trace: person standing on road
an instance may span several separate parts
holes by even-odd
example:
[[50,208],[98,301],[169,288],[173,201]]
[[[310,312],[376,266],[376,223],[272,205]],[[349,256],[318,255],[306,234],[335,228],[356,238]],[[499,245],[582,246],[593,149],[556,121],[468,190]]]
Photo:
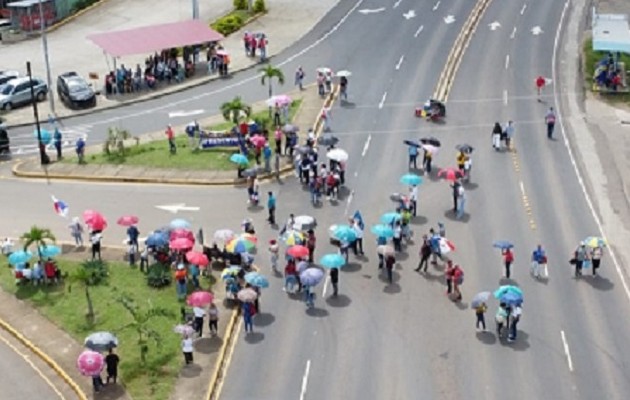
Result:
[[553,107],[550,107],[546,115],[545,116],[545,123],[547,127],[547,135],[548,139],[553,139],[553,133],[555,125],[556,119],[556,118]]
[[463,271],[459,265],[455,265],[452,272],[453,292],[456,294],[455,301],[461,301],[462,297],[461,290],[460,292],[460,287],[463,283],[464,273]]
[[515,341],[517,337],[517,325],[520,320],[520,319],[522,312],[521,307],[517,306],[515,306],[512,311],[511,314],[511,320],[509,332],[508,341],[511,342]]
[[135,224],[128,227],[127,232],[128,239],[130,243],[136,246],[139,246],[138,242],[138,238],[140,233],[138,229]]
[[330,271],[330,278],[331,284],[333,288],[333,292],[332,297],[337,297],[338,295],[338,287],[339,273],[339,269],[337,268],[332,268]]
[[506,304],[502,302],[496,312],[495,317],[497,335],[500,339],[503,333],[503,328],[506,323],[508,318],[508,314],[506,310]]
[[265,143],[265,144],[263,148],[263,155],[265,172],[269,173],[271,170],[270,162],[271,162],[272,151],[268,143]]
[[428,174],[430,174],[432,170],[432,159],[433,155],[429,149],[425,148],[424,149],[423,165],[424,171]]
[[343,102],[347,101],[348,97],[347,93],[348,81],[347,77],[343,76],[340,79],[340,85],[339,83],[340,89],[340,97]]
[[394,249],[397,253],[402,251],[402,230],[401,221],[396,221],[393,228],[394,232],[393,241]]
[[387,254],[385,257],[385,265],[387,273],[387,277],[389,284],[393,284],[393,270],[396,260],[393,254]]
[[447,287],[446,295],[449,297],[453,290],[453,274],[454,268],[451,260],[448,260],[447,263],[446,269],[444,274]]
[[495,122],[495,124],[493,128],[491,136],[492,136],[492,144],[495,151],[500,151],[501,149],[501,139],[503,131],[499,122]]
[[512,151],[512,147],[511,145],[515,130],[512,120],[509,120],[504,128],[505,140],[505,144],[508,151]]
[[412,208],[411,212],[412,212],[413,217],[417,217],[418,199],[418,185],[414,185],[409,187],[409,198]]
[[431,254],[431,247],[427,235],[423,235],[423,242],[420,248],[420,252],[419,253],[420,257],[420,261],[418,267],[414,271],[421,271],[424,264],[424,272],[427,272],[428,265],[428,261]]
[[218,333],[218,328],[219,312],[218,308],[214,302],[209,304],[208,315],[209,329],[211,336],[216,336]]
[[172,128],[171,124],[168,124],[165,132],[169,145],[169,150],[172,155],[176,154],[176,146],[174,136],[174,132]]
[[593,276],[597,276],[597,270],[600,266],[601,260],[601,258],[603,254],[603,248],[600,246],[596,246],[598,247],[593,248],[591,253],[592,267],[592,272]]
[[453,184],[450,187],[452,188],[453,206],[453,212],[457,214],[458,206],[459,192],[459,188],[461,184],[459,180],[455,180]]
[[55,127],[55,129],[53,139],[53,143],[56,150],[57,157],[57,161],[60,161],[62,158],[62,135],[58,127]]
[[588,253],[584,242],[581,242],[579,246],[576,249],[574,253],[575,263],[575,278],[582,276],[582,269],[584,265],[588,260]]
[[194,320],[193,325],[195,330],[198,335],[199,339],[200,338],[202,337],[203,329],[204,318],[206,313],[205,310],[201,307],[193,307]]
[[106,384],[109,384],[111,378],[116,385],[117,379],[118,366],[120,359],[118,355],[114,353],[113,349],[109,349],[108,354],[105,358],[106,370],[107,371]]
[[98,255],[99,262],[101,259],[101,244],[102,236],[100,232],[101,231],[92,231],[90,236],[92,255],[92,260],[95,260]]
[[505,268],[505,272],[503,276],[508,279],[510,279],[511,272],[510,268],[514,260],[514,255],[511,249],[510,248],[506,248],[502,250],[503,259]]
[[531,270],[532,273],[536,279],[540,279],[540,273],[541,265],[546,264],[546,255],[542,245],[539,244],[533,252],[531,262],[532,263]]
[[313,263],[314,258],[314,254],[316,246],[316,239],[314,231],[311,229],[307,231],[306,246],[307,247],[309,251],[308,260],[309,263]]
[[408,146],[409,163],[409,168],[417,169],[417,165],[418,149],[416,146]]
[[352,227],[356,235],[356,239],[354,243],[355,255],[364,255],[363,244],[363,237],[364,233],[363,228],[361,225],[361,221],[353,217],[352,222]]
[[459,219],[463,218],[465,211],[466,197],[466,193],[464,187],[460,183],[458,190],[458,203],[459,208],[458,208],[456,217]]
[[252,319],[254,314],[255,314],[255,307],[253,303],[249,302],[243,302],[242,307],[242,311],[244,323],[245,333],[249,333],[253,332],[253,323]]
[[189,335],[185,335],[181,343],[182,352],[184,356],[185,364],[188,365],[192,363],[193,363],[193,342]]
[[83,245],[83,228],[81,223],[78,217],[74,217],[71,224],[69,224],[69,228],[71,233],[71,235],[75,241],[76,248],[77,247],[82,247]]
[[272,269],[275,273],[277,271],[277,267],[279,258],[279,246],[276,240],[272,238],[269,242],[269,246],[268,249],[270,256],[270,261]]
[[302,66],[299,66],[296,71],[295,74],[295,86],[298,86],[301,92],[303,89],[303,82],[305,74],[304,73]]
[[274,225],[276,223],[275,219],[276,203],[276,199],[273,193],[274,192],[269,191],[268,194],[267,208],[268,208],[268,219],[269,224]]
[[331,132],[330,121],[332,118],[331,112],[329,108],[324,107],[320,116],[321,119],[323,123],[323,131],[326,132]]
[[478,332],[480,329],[480,324],[481,326],[481,330],[486,331],[485,314],[487,310],[487,305],[483,302],[482,302],[475,308],[476,320],[476,328]]

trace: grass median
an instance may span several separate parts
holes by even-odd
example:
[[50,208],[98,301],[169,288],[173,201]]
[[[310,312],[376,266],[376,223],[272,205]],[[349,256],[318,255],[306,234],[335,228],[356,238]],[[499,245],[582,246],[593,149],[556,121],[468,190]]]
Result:
[[[153,141],[125,147],[124,155],[116,154],[107,155],[103,153],[87,155],[86,160],[88,164],[105,165],[121,165],[138,166],[150,168],[191,170],[206,170],[223,171],[236,169],[235,164],[229,161],[230,156],[238,151],[237,147],[202,149],[191,149],[186,135],[178,134],[176,138],[177,154],[169,155],[169,145],[166,139]],[[273,128],[268,110],[262,110],[251,114],[251,120],[261,121],[272,137]],[[230,130],[233,124],[229,122],[222,123],[203,128],[210,131],[221,132]],[[301,98],[293,101],[289,109],[289,121],[293,121],[302,101]],[[76,157],[63,159],[68,163],[77,163]],[[250,160],[253,160],[253,155],[250,151]]]
[[[146,275],[122,262],[108,262],[109,276],[107,285],[90,286],[89,290],[95,310],[95,323],[91,325],[87,322],[85,314],[87,309],[85,293],[83,288],[67,279],[64,283],[50,286],[27,284],[23,286],[16,286],[12,270],[6,267],[6,259],[4,257],[0,274],[0,285],[4,290],[29,303],[50,320],[66,331],[81,344],[91,332],[108,331],[116,334],[119,340],[119,347],[117,351],[121,359],[120,374],[127,390],[135,400],[165,400],[169,398],[183,362],[180,350],[180,336],[173,332],[173,327],[180,322],[180,308],[173,284],[160,290],[147,286]],[[151,327],[161,335],[159,346],[150,340],[146,364],[141,363],[137,332],[133,329],[120,329],[134,321],[121,304],[115,300],[117,293],[127,293],[132,297],[140,308],[147,308],[149,298],[152,306],[163,308],[173,312],[174,318],[164,317],[151,319]],[[59,258],[57,262],[62,271],[71,275],[80,268],[80,262]],[[209,285],[209,281],[201,280],[204,288]]]

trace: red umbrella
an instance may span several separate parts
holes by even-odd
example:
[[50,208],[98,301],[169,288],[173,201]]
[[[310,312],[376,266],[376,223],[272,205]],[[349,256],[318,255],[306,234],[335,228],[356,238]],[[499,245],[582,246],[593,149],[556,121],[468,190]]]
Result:
[[310,252],[308,248],[304,246],[300,245],[293,245],[295,246],[291,246],[287,251],[287,255],[288,254],[293,257],[298,258],[303,258],[308,256]]
[[190,294],[187,299],[187,304],[191,306],[198,307],[204,307],[208,305],[213,302],[213,294],[208,292],[202,291],[198,291]]
[[447,168],[439,170],[438,175],[438,176],[450,181],[454,181],[458,179],[463,177],[463,173],[458,169],[452,168]]
[[190,251],[186,253],[186,257],[187,261],[193,264],[197,265],[201,267],[207,266],[209,263],[209,261],[206,255],[200,252]]
[[117,224],[123,226],[129,226],[137,224],[139,222],[139,218],[137,216],[129,215],[124,215],[126,216],[122,216],[117,220]]
[[194,244],[192,241],[187,238],[177,238],[169,242],[169,248],[176,250],[183,250],[192,249],[192,248]]
[[183,229],[175,229],[171,231],[170,236],[170,240],[172,241],[179,238],[185,238],[190,240],[194,245],[195,241],[194,235],[191,230]]
[[93,230],[104,230],[107,226],[107,222],[103,215],[96,211],[92,210],[86,210],[83,214],[84,222]]

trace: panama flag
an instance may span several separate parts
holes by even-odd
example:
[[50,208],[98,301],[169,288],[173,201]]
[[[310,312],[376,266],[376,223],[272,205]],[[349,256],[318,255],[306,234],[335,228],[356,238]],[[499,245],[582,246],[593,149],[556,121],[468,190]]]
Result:
[[56,214],[63,217],[67,217],[68,213],[68,207],[66,203],[61,200],[57,199],[55,196],[51,196],[52,198],[54,210]]

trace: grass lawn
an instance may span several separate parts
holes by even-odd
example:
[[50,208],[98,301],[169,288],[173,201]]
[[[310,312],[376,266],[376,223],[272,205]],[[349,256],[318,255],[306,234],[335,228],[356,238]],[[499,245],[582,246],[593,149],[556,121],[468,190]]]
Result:
[[[231,155],[238,152],[238,148],[215,148],[203,150],[196,149],[190,150],[187,135],[176,135],[177,155],[170,156],[168,141],[164,139],[130,146],[126,148],[124,157],[101,154],[86,155],[86,161],[90,164],[111,164],[137,166],[156,168],[170,168],[190,170],[236,170],[235,164],[229,161]],[[273,132],[272,125],[268,114],[268,110],[252,113],[251,119],[263,122],[269,131]],[[228,131],[233,125],[230,121],[203,128],[212,131]],[[301,104],[301,100],[294,100],[289,109],[289,121],[293,120]],[[76,157],[65,158],[63,162],[76,163]],[[250,151],[250,161],[254,158]]]
[[[149,399],[156,400],[168,400],[183,360],[180,351],[180,337],[171,330],[180,320],[180,305],[176,298],[174,285],[161,289],[152,289],[146,283],[145,275],[123,263],[117,262],[109,262],[109,286],[92,286],[90,290],[96,314],[95,326],[88,326],[85,316],[87,305],[84,291],[81,286],[73,285],[70,291],[68,282],[61,285],[49,287],[27,285],[16,287],[12,270],[6,267],[6,261],[4,257],[0,274],[0,285],[6,291],[28,301],[49,319],[72,335],[78,342],[83,343],[85,337],[93,331],[110,331],[116,334],[119,340],[118,354],[121,356],[120,373],[127,389],[135,400]],[[175,318],[159,317],[151,320],[153,328],[161,334],[162,340],[160,347],[151,342],[146,366],[141,367],[136,331],[119,329],[133,320],[126,310],[114,298],[113,288],[131,295],[141,308],[146,308],[148,298],[156,306],[172,310]],[[79,262],[58,259],[58,263],[62,271],[70,273],[78,268]],[[208,288],[208,281],[203,280],[201,285]]]
[[[583,45],[584,63],[584,76],[585,84],[589,90],[592,90],[593,78],[595,70],[595,66],[600,60],[608,58],[607,57],[608,52],[600,51],[594,51],[592,45],[592,38],[585,40]],[[619,100],[626,102],[630,101],[630,95],[626,93],[619,93],[617,94],[612,94],[605,98]],[[621,59],[625,64],[626,70],[630,69],[630,55],[625,53],[621,55]]]

